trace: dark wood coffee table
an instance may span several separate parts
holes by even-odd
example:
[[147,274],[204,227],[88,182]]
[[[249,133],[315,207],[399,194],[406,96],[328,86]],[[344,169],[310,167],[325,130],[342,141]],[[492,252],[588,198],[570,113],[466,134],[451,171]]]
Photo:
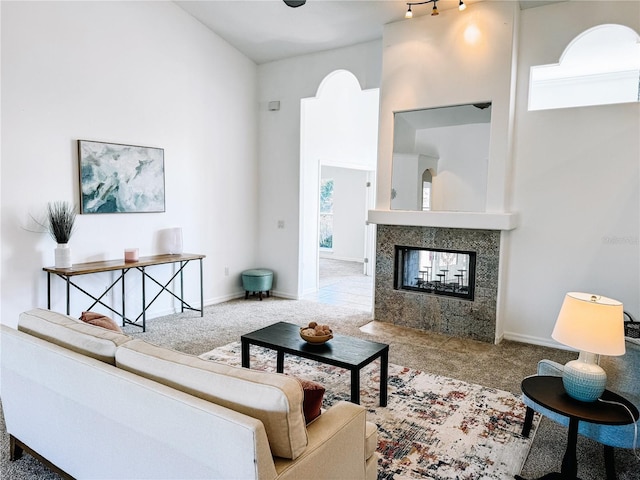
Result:
[[300,326],[284,322],[279,322],[269,326],[241,336],[242,360],[242,367],[250,368],[250,345],[255,345],[277,350],[277,360],[276,371],[282,373],[284,369],[284,357],[285,353],[350,370],[351,375],[351,403],[360,404],[360,369],[380,357],[380,406],[385,407],[387,402],[388,360],[389,345],[337,334],[328,342],[320,345],[307,343],[299,336]]

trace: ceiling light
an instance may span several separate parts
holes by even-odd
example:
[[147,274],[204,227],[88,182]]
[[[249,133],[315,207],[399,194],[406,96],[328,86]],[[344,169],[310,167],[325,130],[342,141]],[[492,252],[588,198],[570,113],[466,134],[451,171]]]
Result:
[[[405,18],[413,18],[412,6],[418,5],[422,5],[430,3],[433,3],[433,6],[431,15],[434,16],[440,15],[437,6],[437,0],[424,0],[426,1],[414,2],[407,2],[408,9],[405,14]],[[459,0],[458,10],[463,11],[467,7],[463,0]]]
[[411,4],[408,4],[408,9],[406,13],[405,14],[405,18],[412,18],[413,16],[412,10],[411,8]]

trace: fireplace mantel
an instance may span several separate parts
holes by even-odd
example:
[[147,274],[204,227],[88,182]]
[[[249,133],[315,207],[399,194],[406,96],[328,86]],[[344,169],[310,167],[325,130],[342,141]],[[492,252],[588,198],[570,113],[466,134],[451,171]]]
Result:
[[473,212],[426,211],[386,210],[368,210],[368,223],[375,224],[403,226],[415,226],[468,229],[495,230],[509,231],[515,229],[518,225],[518,213],[495,213]]

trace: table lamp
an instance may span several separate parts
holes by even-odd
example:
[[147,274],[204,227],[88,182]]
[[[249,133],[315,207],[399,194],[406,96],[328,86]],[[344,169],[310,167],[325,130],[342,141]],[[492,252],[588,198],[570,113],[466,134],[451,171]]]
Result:
[[552,334],[552,338],[565,345],[579,350],[579,359],[570,361],[566,364],[563,373],[563,385],[568,395],[580,401],[589,402],[597,400],[605,390],[606,380],[606,373],[599,365],[599,355],[617,356],[625,353],[623,306],[621,302],[602,296],[585,293],[569,292],[565,297]]

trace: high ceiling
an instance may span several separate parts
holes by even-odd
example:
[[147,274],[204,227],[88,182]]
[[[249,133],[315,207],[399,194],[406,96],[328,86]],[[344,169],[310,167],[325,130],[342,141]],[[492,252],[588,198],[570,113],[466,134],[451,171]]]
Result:
[[[290,57],[323,51],[378,39],[382,37],[383,25],[403,19],[407,8],[406,1],[396,0],[307,0],[306,4],[297,8],[288,7],[282,0],[221,0],[179,1],[175,3],[258,64]],[[438,0],[437,5],[440,11],[458,8],[459,0]],[[431,14],[432,3],[413,7],[414,16]],[[543,0],[518,1],[522,9],[555,2]],[[467,5],[488,0],[464,0]]]

